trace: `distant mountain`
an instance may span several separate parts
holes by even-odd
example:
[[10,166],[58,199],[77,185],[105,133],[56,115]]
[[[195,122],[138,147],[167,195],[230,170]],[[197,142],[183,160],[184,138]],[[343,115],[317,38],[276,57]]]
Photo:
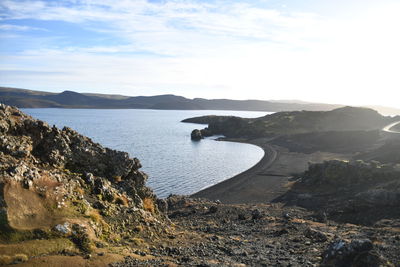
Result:
[[[9,105],[16,106],[20,108],[88,108],[119,109],[154,109],[177,110],[231,110],[254,111],[294,111],[298,110],[321,111],[327,111],[343,106],[339,105],[316,103],[312,103],[294,100],[287,101],[238,100],[220,99],[206,99],[200,98],[190,99],[180,96],[170,94],[153,96],[138,96],[134,97],[119,95],[100,94],[88,93],[79,93],[71,91],[65,91],[61,93],[53,93],[42,91],[38,91],[5,87],[0,87],[0,102]],[[400,114],[400,109],[397,113],[390,109],[388,114]]]
[[0,102],[22,108],[41,108],[48,107],[52,108],[56,107],[63,108],[119,108],[124,109],[128,108],[137,109],[155,109],[178,110],[236,110],[259,111],[280,111],[303,110],[330,110],[339,107],[339,105],[322,104],[301,102],[297,103],[285,103],[269,101],[251,100],[207,99],[200,98],[190,99],[180,96],[170,94],[153,96],[140,96],[132,97],[119,95],[91,94],[79,93],[71,91],[65,91],[61,93],[54,93],[13,88],[0,87]]

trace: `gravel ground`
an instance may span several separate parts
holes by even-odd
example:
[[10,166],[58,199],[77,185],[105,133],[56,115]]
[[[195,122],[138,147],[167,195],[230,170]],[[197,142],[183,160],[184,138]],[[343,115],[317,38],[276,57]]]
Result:
[[[251,205],[230,205],[182,197],[176,197],[169,200],[170,208],[169,217],[176,226],[177,234],[145,251],[137,251],[136,254],[149,256],[148,260],[140,260],[134,257],[127,257],[124,262],[113,264],[114,267],[119,266],[400,266],[400,256],[398,252],[400,247],[400,224],[396,221],[385,220],[371,227],[348,224],[339,224],[300,208],[286,208],[277,204]],[[335,251],[340,247],[343,251]]]

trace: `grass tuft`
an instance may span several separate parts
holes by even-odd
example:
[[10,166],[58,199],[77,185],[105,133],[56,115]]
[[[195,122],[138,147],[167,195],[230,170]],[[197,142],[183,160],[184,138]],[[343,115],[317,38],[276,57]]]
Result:
[[145,198],[143,201],[143,206],[145,210],[151,212],[151,213],[155,213],[155,207],[153,199],[149,198]]

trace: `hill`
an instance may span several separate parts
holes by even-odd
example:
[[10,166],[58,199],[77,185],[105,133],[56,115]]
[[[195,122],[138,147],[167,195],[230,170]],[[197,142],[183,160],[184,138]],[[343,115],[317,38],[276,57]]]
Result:
[[303,110],[330,110],[338,107],[341,105],[322,104],[301,102],[297,103],[293,102],[283,102],[252,100],[206,99],[199,98],[191,99],[170,94],[153,96],[138,96],[134,97],[115,95],[84,93],[79,93],[71,91],[65,91],[61,93],[52,93],[46,92],[4,87],[0,87],[0,102],[5,104],[23,108],[87,108],[146,109],[186,110],[232,110],[255,111],[280,111]]
[[[382,116],[376,111],[368,108],[348,107],[344,107],[329,111],[305,111],[279,112],[258,118],[243,118],[231,116],[204,116],[186,119],[182,122],[204,124],[209,126],[201,130],[195,129],[192,133],[192,140],[199,140],[203,137],[215,135],[223,135],[227,138],[246,140],[261,138],[267,138],[271,144],[287,148],[289,151],[309,154],[318,151],[338,153],[352,153],[376,149],[376,145],[382,137],[380,130],[385,126],[395,121],[400,121],[399,117]],[[393,153],[396,153],[396,149],[392,148],[388,145],[389,149],[385,148],[384,151],[393,151],[390,155],[393,159]],[[377,153],[373,154],[378,158]],[[367,157],[373,159],[373,157],[369,156]]]
[[279,112],[258,118],[242,118],[230,116],[204,116],[186,119],[182,122],[187,122],[205,124],[209,124],[208,129],[213,134],[221,134],[227,137],[240,137],[248,138],[267,137],[290,134],[301,134],[313,132],[340,131],[348,131],[375,130],[380,129],[398,118],[386,117],[371,109],[354,107],[344,107],[328,111],[303,111]]
[[[326,111],[341,107],[344,105],[306,102],[298,100],[241,100],[219,99],[210,99],[198,98],[190,99],[180,96],[170,94],[151,96],[128,96],[111,94],[79,93],[71,91],[66,91],[59,93],[52,93],[48,92],[6,87],[0,87],[0,103],[15,106],[21,108],[95,108],[100,109],[104,108],[115,109],[152,109],[175,110],[228,110],[251,111],[267,111],[271,112],[304,110],[313,111]],[[384,115],[400,115],[400,109],[381,106],[365,106],[374,109]]]

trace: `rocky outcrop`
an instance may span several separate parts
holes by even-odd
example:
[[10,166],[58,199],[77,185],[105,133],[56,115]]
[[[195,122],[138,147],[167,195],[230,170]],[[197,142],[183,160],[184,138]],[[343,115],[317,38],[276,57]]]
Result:
[[86,137],[67,127],[60,129],[26,115],[16,108],[0,104],[0,243],[15,240],[17,235],[19,240],[28,240],[39,231],[47,238],[60,237],[71,240],[82,252],[87,253],[97,244],[118,242],[123,238],[148,238],[157,236],[167,229],[164,216],[159,212],[155,195],[145,184],[148,175],[140,171],[141,165],[137,158],[130,158],[127,153],[105,148]]
[[397,207],[400,205],[400,172],[395,164],[381,164],[375,161],[368,162],[364,162],[360,160],[350,162],[334,160],[318,164],[314,164],[310,165],[308,170],[299,176],[289,192],[277,200],[311,209],[320,212],[326,212],[328,217],[340,221],[371,225],[382,219],[393,219],[400,218],[400,214]]
[[198,141],[204,138],[205,137],[209,137],[213,135],[212,131],[207,127],[206,128],[201,130],[197,129],[193,130],[191,133],[191,139],[195,141]]
[[191,139],[195,141],[199,141],[199,140],[203,139],[203,137],[200,130],[198,129],[194,129],[191,133]]
[[372,242],[368,239],[355,239],[350,242],[345,240],[338,239],[331,243],[323,254],[323,260],[321,265],[324,266],[346,267],[347,266],[372,266],[370,267],[379,266],[394,266],[385,259],[375,250]]

